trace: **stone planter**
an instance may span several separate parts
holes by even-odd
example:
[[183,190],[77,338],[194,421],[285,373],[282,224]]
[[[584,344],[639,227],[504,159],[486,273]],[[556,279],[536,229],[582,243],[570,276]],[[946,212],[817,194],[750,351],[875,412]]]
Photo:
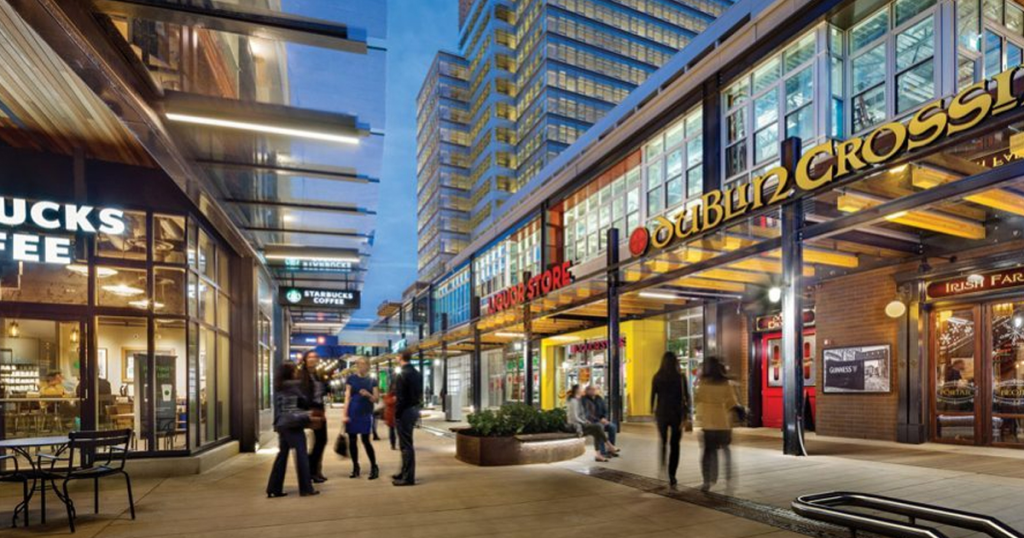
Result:
[[506,437],[478,437],[465,434],[460,430],[456,430],[456,458],[463,462],[480,466],[499,466],[549,463],[573,459],[585,453],[586,449],[585,438],[563,433],[525,435]]

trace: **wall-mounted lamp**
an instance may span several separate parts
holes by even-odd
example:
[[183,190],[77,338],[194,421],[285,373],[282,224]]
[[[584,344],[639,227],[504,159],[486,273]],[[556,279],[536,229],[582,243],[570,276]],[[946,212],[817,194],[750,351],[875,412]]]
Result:
[[781,300],[782,292],[781,288],[777,287],[771,287],[768,292],[768,297],[769,301],[773,303],[777,303]]
[[12,321],[8,327],[7,335],[11,338],[18,338],[20,335],[20,327],[17,321]]

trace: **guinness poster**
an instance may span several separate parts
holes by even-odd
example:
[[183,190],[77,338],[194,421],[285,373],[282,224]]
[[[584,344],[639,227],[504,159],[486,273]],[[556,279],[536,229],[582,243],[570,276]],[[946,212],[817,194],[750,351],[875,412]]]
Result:
[[886,345],[825,349],[823,353],[823,377],[824,393],[886,393],[891,390],[890,355],[890,346]]

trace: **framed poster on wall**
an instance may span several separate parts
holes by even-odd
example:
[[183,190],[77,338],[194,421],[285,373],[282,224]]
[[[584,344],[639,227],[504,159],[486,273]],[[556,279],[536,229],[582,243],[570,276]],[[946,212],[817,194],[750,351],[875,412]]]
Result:
[[825,393],[888,393],[891,389],[891,354],[889,345],[866,346],[825,349],[823,353],[823,383]]

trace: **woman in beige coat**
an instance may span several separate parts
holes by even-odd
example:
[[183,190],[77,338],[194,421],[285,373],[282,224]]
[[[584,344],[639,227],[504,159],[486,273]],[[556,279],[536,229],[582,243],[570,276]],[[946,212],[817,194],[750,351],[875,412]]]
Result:
[[733,388],[727,375],[725,367],[717,357],[707,357],[704,361],[704,372],[695,391],[696,415],[702,426],[704,438],[704,450],[701,463],[703,479],[702,491],[708,491],[717,481],[719,472],[718,451],[722,450],[725,461],[727,481],[731,481],[731,457],[730,450],[732,423],[736,409],[740,407]]

